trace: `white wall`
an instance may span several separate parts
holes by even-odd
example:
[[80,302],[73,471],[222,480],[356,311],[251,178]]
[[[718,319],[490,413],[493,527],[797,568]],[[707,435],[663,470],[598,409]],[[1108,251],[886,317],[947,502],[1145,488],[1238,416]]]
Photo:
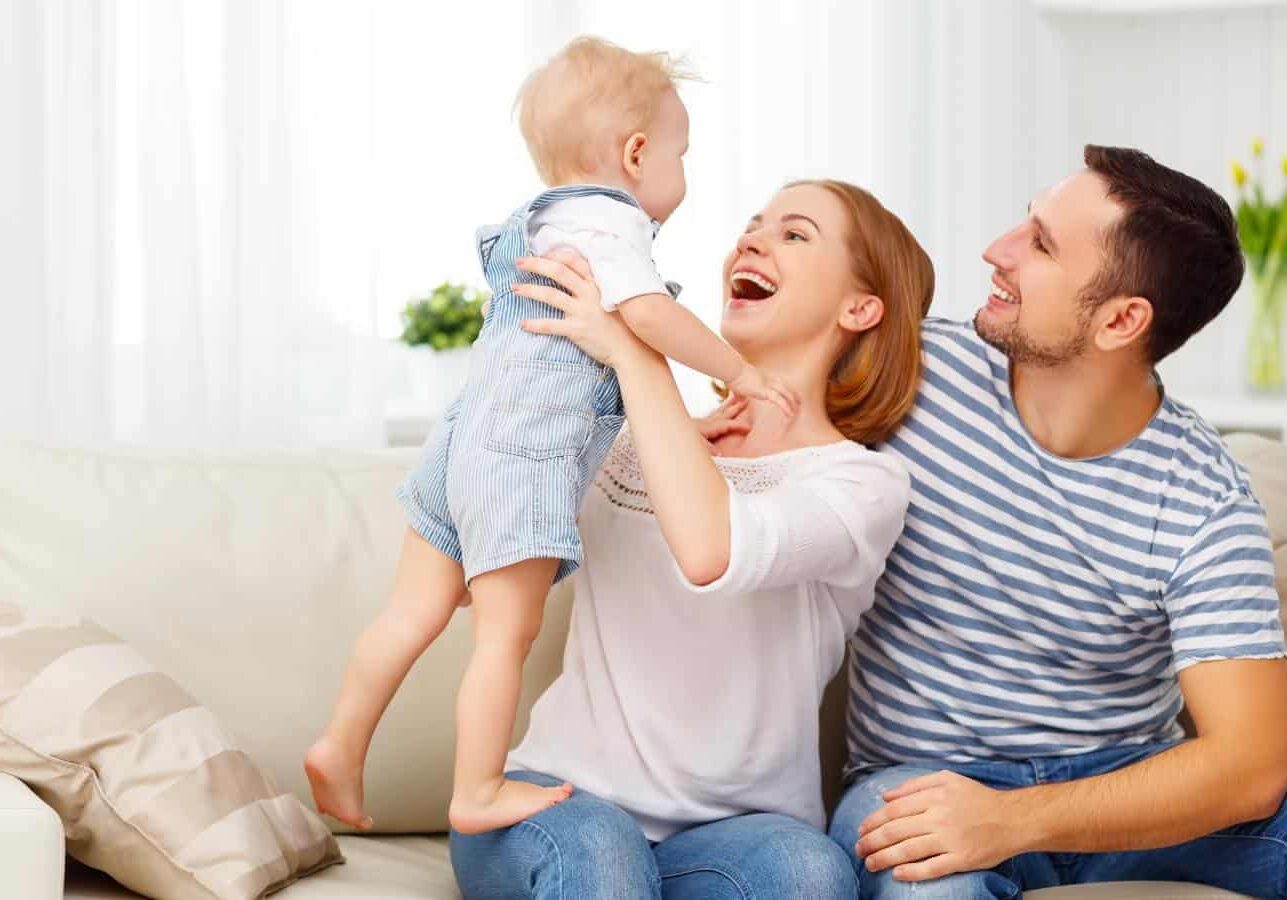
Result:
[[[1265,138],[1268,157],[1263,161],[1275,188],[1282,184],[1278,166],[1287,150],[1287,7],[1158,13],[1134,16],[1050,15],[1067,70],[1067,128],[1077,140],[1140,147],[1165,163],[1201,179],[1235,201],[1229,162],[1236,157],[1250,164],[1250,142],[1257,134]],[[1248,293],[1246,284],[1225,313],[1160,368],[1171,393],[1179,397],[1239,391],[1242,384]]]

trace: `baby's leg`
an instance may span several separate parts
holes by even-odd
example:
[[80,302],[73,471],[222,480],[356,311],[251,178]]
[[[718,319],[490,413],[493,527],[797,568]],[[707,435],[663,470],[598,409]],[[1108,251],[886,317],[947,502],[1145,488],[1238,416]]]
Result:
[[359,829],[369,829],[372,823],[363,810],[362,767],[377,723],[414,662],[443,630],[456,607],[468,599],[461,566],[408,527],[406,533],[389,604],[358,637],[344,674],[334,711],[322,737],[307,751],[305,767],[318,811]]
[[544,604],[560,561],[552,559],[532,559],[476,576],[470,584],[475,624],[474,649],[457,697],[457,738],[454,787],[449,817],[453,829],[463,834],[473,834],[512,825],[569,797],[571,785],[548,787],[503,779],[504,765],[512,738],[525,658],[540,629]]

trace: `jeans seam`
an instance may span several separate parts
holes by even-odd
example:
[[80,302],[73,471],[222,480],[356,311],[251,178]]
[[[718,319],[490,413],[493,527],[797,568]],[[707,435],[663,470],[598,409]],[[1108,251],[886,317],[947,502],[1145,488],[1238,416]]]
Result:
[[1287,839],[1280,838],[1276,836],[1270,835],[1240,834],[1224,834],[1217,833],[1205,836],[1214,839],[1247,840],[1247,839],[1265,841],[1278,844],[1287,849]]
[[711,866],[696,866],[681,870],[666,874],[660,874],[663,882],[669,878],[677,877],[704,872],[712,873],[724,877],[737,889],[744,900],[753,900],[753,894],[749,891],[748,887],[728,872]]
[[527,826],[535,830],[549,845],[552,849],[555,857],[559,900],[564,897],[564,880],[561,849],[548,831],[538,824],[529,820],[524,820],[518,823],[516,827]]

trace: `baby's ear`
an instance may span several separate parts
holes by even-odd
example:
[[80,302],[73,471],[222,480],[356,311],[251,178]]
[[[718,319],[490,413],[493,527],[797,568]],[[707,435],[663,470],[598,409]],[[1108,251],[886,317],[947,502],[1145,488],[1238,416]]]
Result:
[[647,142],[647,136],[641,132],[636,132],[629,137],[624,145],[622,163],[623,167],[629,176],[636,179],[641,178],[642,168],[642,155],[643,149]]

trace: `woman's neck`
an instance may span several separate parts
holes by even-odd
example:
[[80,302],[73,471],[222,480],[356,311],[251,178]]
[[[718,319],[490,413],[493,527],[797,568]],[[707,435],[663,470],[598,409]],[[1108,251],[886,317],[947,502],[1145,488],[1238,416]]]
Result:
[[845,435],[834,426],[828,416],[826,406],[826,381],[811,373],[805,378],[804,373],[779,371],[764,366],[762,371],[781,379],[797,392],[801,402],[797,416],[789,418],[777,406],[753,399],[735,421],[746,423],[749,427],[747,434],[733,433],[715,442],[716,448],[725,456],[757,457],[808,446],[824,445],[845,439]]

